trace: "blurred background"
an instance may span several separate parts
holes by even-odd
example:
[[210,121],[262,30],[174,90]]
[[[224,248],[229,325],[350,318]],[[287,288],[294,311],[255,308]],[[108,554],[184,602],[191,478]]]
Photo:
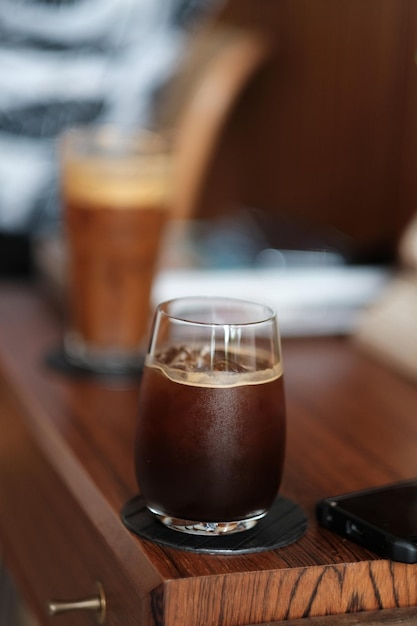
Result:
[[247,0],[4,0],[0,5],[0,275],[39,278],[59,300],[63,288],[65,257],[56,141],[66,129],[80,125],[114,124],[126,129],[144,127],[171,132],[176,139],[175,178],[170,221],[153,295],[155,303],[168,297],[199,293],[230,294],[264,300],[278,308],[283,335],[351,332],[357,326],[357,313],[379,296],[396,271],[410,265],[414,277],[416,238],[410,234],[416,208],[417,5],[411,0],[280,0],[276,2]]
[[[248,209],[261,234],[266,230],[272,247],[330,249],[352,263],[393,262],[398,240],[415,211],[416,93],[416,49],[417,9],[413,0],[313,0],[248,1],[202,0],[154,2],[150,0],[3,0],[0,6],[0,193],[1,271],[12,272],[14,263],[22,266],[26,236],[57,232],[61,220],[54,139],[66,128],[77,124],[112,122],[125,125],[168,126],[180,132],[178,200],[174,215],[213,220]],[[13,260],[7,239],[14,239],[18,260]]]
[[[413,216],[416,204],[416,66],[417,8],[413,0],[287,0],[271,1],[177,0],[156,3],[149,0],[4,0],[0,6],[0,270],[3,275],[29,275],[39,263],[32,244],[59,236],[62,221],[55,141],[62,131],[74,125],[110,123],[168,129],[178,134],[176,194],[171,217],[191,226],[170,245],[169,259],[181,266],[225,267],[364,266],[390,267],[398,261],[398,242]],[[382,278],[378,271],[363,287],[373,293]]]
[[62,215],[60,200],[56,141],[65,130],[78,125],[115,124],[126,128],[152,126],[158,91],[175,71],[185,54],[186,40],[217,4],[216,0],[19,0],[4,0],[0,5],[0,268],[2,274],[23,274],[31,271],[33,263],[30,243],[36,238],[55,235],[61,227]]
[[356,313],[376,298],[404,259],[398,251],[416,210],[417,92],[417,7],[413,0],[283,0],[272,3],[266,0],[5,0],[0,5],[0,275],[43,278],[57,294],[63,286],[62,268],[65,262],[56,142],[64,130],[82,124],[114,124],[126,128],[145,127],[172,132],[176,138],[176,174],[170,226],[163,249],[160,272],[155,285],[154,300],[196,292],[233,294],[266,300],[279,309],[283,334],[349,332],[356,326]]

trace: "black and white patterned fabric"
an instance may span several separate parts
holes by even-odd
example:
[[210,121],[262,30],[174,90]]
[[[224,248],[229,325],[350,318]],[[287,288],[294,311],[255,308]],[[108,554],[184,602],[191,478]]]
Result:
[[169,77],[184,51],[184,34],[191,23],[209,10],[210,0],[0,0],[0,232],[13,233],[43,232],[55,228],[60,219],[57,186],[56,139],[64,129],[78,124],[115,123],[130,126],[150,126],[154,94]]

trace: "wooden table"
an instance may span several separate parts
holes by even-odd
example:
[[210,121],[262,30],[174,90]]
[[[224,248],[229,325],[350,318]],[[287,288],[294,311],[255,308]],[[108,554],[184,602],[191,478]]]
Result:
[[317,526],[314,516],[315,502],[321,497],[417,475],[417,388],[360,353],[347,338],[287,340],[283,344],[288,410],[288,446],[282,494],[298,502],[309,516],[309,529],[299,542],[278,550],[249,555],[227,556],[198,555],[160,547],[133,536],[120,521],[121,506],[137,492],[132,465],[132,444],[135,426],[138,385],[106,385],[84,378],[70,378],[45,366],[45,353],[58,345],[62,333],[59,318],[33,286],[3,284],[0,288],[0,543],[5,563],[41,623],[84,626],[95,623],[93,613],[82,611],[48,618],[45,605],[53,598],[73,599],[93,594],[96,580],[103,584],[107,601],[108,625],[235,626],[281,622],[295,624],[394,624],[417,621],[417,567],[380,559],[370,552]]

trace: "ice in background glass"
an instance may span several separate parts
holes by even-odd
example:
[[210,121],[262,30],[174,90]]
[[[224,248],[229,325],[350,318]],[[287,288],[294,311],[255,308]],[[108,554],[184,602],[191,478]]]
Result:
[[157,263],[161,239],[169,214],[171,159],[169,141],[157,134],[143,131],[129,132],[110,127],[73,129],[64,135],[60,144],[61,152],[62,194],[68,251],[68,329],[63,340],[68,359],[77,364],[101,371],[113,371],[122,370],[139,364],[148,327],[151,288]]
[[278,493],[283,469],[286,427],[283,373],[278,326],[274,311],[263,305],[234,299],[189,297],[172,300],[157,306],[140,390],[138,424],[135,448],[135,463],[138,485],[147,507],[160,521],[170,528],[194,534],[221,534],[241,531],[251,528],[267,513]]

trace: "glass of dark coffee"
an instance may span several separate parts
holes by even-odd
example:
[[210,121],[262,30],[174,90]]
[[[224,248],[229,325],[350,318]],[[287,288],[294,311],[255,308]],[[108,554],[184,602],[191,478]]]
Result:
[[135,465],[138,484],[148,510],[169,528],[192,534],[217,535],[248,530],[267,514],[279,491],[284,461],[286,425],[283,374],[279,333],[275,311],[264,305],[229,298],[189,297],[176,299],[158,305],[154,317],[151,338],[140,389],[138,425],[135,446]]

